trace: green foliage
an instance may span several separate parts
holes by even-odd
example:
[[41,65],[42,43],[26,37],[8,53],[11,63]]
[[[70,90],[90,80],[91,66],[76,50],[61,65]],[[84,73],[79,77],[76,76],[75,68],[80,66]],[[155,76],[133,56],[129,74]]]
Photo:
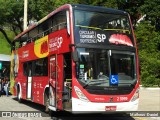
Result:
[[[10,55],[11,53],[11,46],[10,45],[6,40],[3,34],[1,32],[0,34],[0,54],[6,54]],[[13,39],[15,35],[14,34],[12,31],[8,30],[6,30],[6,31],[8,35],[9,39]]]
[[37,21],[41,19],[45,16],[49,14],[49,13],[53,11],[60,6],[65,5],[63,4],[67,4],[78,3],[78,0],[46,0],[48,1],[44,0],[29,0],[29,6],[28,4],[29,8],[29,14],[30,12],[29,17],[31,21],[31,19],[35,20],[36,19]]
[[153,25],[155,25],[156,19],[159,18],[160,18],[160,0],[144,0],[144,4],[140,7],[140,11],[142,14],[146,14],[147,15],[147,19],[149,19]]
[[18,27],[21,28],[22,22],[21,18],[23,17],[23,1],[19,0],[21,1],[13,0],[1,0],[0,3],[0,16],[1,14],[0,20],[0,22],[1,20],[0,25],[3,26],[7,24],[8,27],[9,25],[14,27]]
[[11,51],[10,46],[6,40],[5,40],[4,36],[0,33],[0,54],[9,54],[7,55],[11,54]]
[[155,27],[153,26],[148,22],[141,22],[143,23],[139,24],[135,31],[137,39],[137,42],[139,50],[140,65],[141,71],[141,84],[145,86],[149,86],[158,85],[160,86],[160,47],[159,49],[160,41],[160,33],[155,31]]
[[117,3],[117,1],[115,0],[106,0],[108,1],[104,0],[82,0],[84,1],[80,0],[79,3],[84,4],[96,6],[102,6],[110,8],[118,8]]

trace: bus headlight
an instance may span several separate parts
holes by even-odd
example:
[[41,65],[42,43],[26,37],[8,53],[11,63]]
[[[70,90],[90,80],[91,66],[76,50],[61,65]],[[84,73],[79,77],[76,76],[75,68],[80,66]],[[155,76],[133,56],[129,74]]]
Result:
[[131,102],[132,102],[139,98],[139,87],[134,94],[131,100]]
[[89,102],[88,98],[86,97],[78,87],[74,86],[74,91],[75,89],[76,94],[80,100],[87,102]]

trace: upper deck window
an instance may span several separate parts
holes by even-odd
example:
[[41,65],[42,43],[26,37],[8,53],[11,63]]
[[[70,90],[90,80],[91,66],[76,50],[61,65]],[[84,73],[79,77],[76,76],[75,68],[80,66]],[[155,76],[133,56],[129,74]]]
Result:
[[75,10],[74,12],[75,24],[75,33],[76,43],[96,43],[98,44],[103,43],[121,45],[134,46],[132,33],[131,28],[128,17],[127,15],[106,13],[99,12],[95,12],[79,10]]
[[28,38],[27,42],[30,42],[36,39],[34,38],[36,37],[38,33],[38,29],[36,28],[35,28],[30,31],[29,32],[29,40]]
[[52,23],[53,21],[52,27],[52,31],[55,31],[60,30],[66,28],[66,11],[64,11],[57,13],[54,17],[53,15],[53,20]]

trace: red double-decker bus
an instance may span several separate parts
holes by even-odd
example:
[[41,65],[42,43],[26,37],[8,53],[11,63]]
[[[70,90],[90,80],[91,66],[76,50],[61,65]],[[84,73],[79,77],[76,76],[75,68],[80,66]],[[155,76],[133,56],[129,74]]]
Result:
[[129,15],[124,11],[101,7],[93,6],[71,4],[67,4],[60,7],[45,17],[37,23],[15,37],[12,50],[11,77],[11,85],[13,86],[12,91],[17,97],[19,101],[24,99],[47,106],[52,111],[83,111],[126,111],[137,110],[139,98],[139,74],[138,57],[135,37]]

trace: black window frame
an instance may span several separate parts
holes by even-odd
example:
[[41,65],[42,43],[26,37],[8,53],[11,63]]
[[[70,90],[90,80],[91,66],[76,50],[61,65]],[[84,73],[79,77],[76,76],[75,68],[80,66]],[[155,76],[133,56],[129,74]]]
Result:
[[[31,76],[48,76],[48,72],[49,74],[48,69],[48,57],[44,57],[46,58],[41,58],[36,60],[24,62],[23,65],[23,73],[25,76],[29,76],[29,64],[30,62],[32,66],[31,69],[32,72],[30,73],[32,73]],[[35,65],[37,64],[35,63],[41,62],[39,61],[43,61],[43,66],[40,66],[38,70],[41,70],[37,72],[36,69],[36,67],[39,67]],[[39,72],[41,73],[38,73]]]

